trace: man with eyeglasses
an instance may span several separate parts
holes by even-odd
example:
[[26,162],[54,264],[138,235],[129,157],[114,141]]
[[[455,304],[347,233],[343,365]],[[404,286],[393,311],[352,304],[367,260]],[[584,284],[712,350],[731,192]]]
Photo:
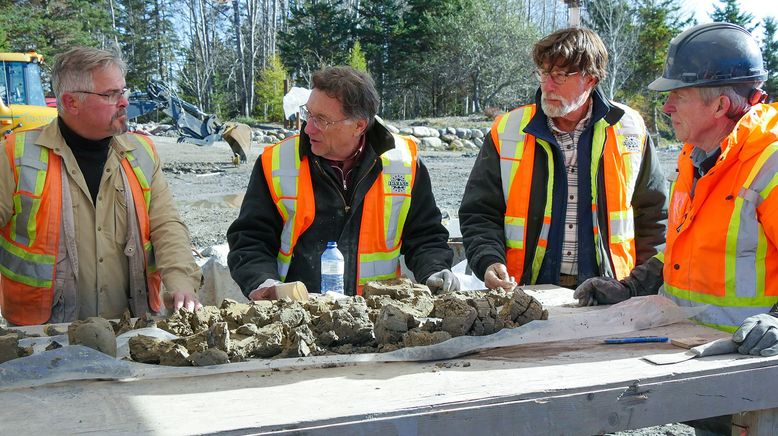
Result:
[[10,324],[21,325],[68,322],[93,316],[118,319],[128,308],[134,317],[163,311],[163,304],[174,310],[182,307],[191,311],[201,306],[196,295],[202,275],[192,256],[188,232],[176,211],[153,143],[146,137],[127,133],[127,90],[125,81],[126,65],[118,54],[98,49],[77,47],[58,56],[52,68],[52,86],[57,98],[59,118],[41,129],[9,134],[3,142],[0,163],[0,309]]
[[[533,57],[539,82],[535,103],[518,108],[496,119],[472,170],[459,211],[460,222],[467,258],[472,269],[488,288],[511,288],[517,284],[555,284],[573,289],[590,277],[606,276],[632,283],[630,275],[635,266],[648,262],[664,242],[666,211],[666,185],[652,144],[640,115],[629,107],[608,100],[597,86],[606,74],[607,52],[600,38],[591,29],[567,28],[555,32],[535,43]],[[644,291],[636,287],[630,290],[636,295]],[[661,269],[661,261],[654,266]]]
[[226,234],[230,247],[228,262],[232,276],[247,297],[254,300],[275,298],[275,285],[282,282],[301,281],[313,292],[320,291],[320,257],[329,241],[336,241],[345,259],[344,288],[346,295],[358,295],[367,281],[393,278],[400,275],[400,254],[417,279],[439,293],[458,289],[458,281],[450,270],[453,254],[447,245],[448,233],[441,223],[441,214],[435,202],[427,169],[417,155],[415,144],[408,138],[390,133],[377,116],[379,98],[371,77],[350,67],[330,67],[315,73],[312,78],[312,93],[300,113],[305,123],[301,133],[266,149],[255,165],[239,215]]

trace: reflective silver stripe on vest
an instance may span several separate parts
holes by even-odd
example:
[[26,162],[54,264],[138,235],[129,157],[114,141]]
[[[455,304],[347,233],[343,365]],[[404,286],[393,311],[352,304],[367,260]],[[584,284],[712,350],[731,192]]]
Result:
[[678,298],[663,292],[665,291],[663,286],[660,293],[672,300],[682,307],[708,307],[705,311],[692,318],[699,323],[735,328],[741,325],[743,321],[748,317],[769,312],[772,306],[755,306],[737,307],[709,305],[705,304]]
[[526,135],[521,130],[521,125],[525,110],[531,110],[528,108],[523,108],[507,114],[508,119],[502,132],[498,134],[500,145],[500,162],[501,176],[504,199],[507,204],[512,183],[511,175],[514,174],[512,170],[514,165],[518,165],[516,159],[519,145],[524,146]]
[[628,240],[634,239],[634,220],[632,214],[625,212],[618,218],[610,220],[611,235],[610,236],[612,241],[621,242]]
[[394,258],[383,260],[377,260],[365,262],[360,262],[360,277],[371,277],[395,275],[399,266],[399,257],[394,257]]
[[758,222],[756,209],[763,200],[761,193],[771,182],[778,171],[778,153],[774,149],[772,153],[765,161],[748,188],[742,186],[737,196],[743,199],[741,207],[737,232],[736,253],[727,253],[727,256],[733,256],[735,263],[735,284],[737,297],[756,297],[758,276],[756,268],[759,234],[762,228],[761,224]]
[[[506,221],[504,225],[505,229],[506,240],[506,244],[509,244],[509,248],[524,248],[523,245],[525,226],[524,224],[511,224]],[[510,246],[509,241],[518,241],[521,245],[517,247]]]
[[133,168],[139,168],[144,175],[149,186],[142,186],[147,189],[150,187],[156,163],[149,149],[146,148],[149,146],[144,140],[133,135],[128,136],[138,143],[138,147],[133,151],[127,151],[134,159],[128,159]]
[[[299,171],[297,157],[297,137],[284,141],[277,145],[278,159],[278,169],[273,170],[272,175],[273,178],[278,177],[280,190],[279,197],[288,197],[279,199],[288,213],[287,219],[285,220],[282,232],[280,251],[291,255],[292,233],[294,227],[298,196],[298,181]],[[285,277],[290,265],[278,261],[280,277]]]
[[[382,163],[384,158],[389,160],[390,164],[383,167],[382,174],[382,179],[391,178],[393,175],[404,176],[412,174],[410,151],[407,144],[404,139],[394,134],[395,148],[385,152],[382,156]],[[386,246],[390,249],[395,248],[395,242],[399,226],[400,213],[407,198],[407,197],[399,195],[386,196],[391,202],[391,213],[389,217],[389,224],[385,231],[385,240]],[[404,194],[410,194],[411,186],[407,185]]]
[[[35,143],[40,134],[40,129],[18,134],[24,136],[24,144],[23,155],[16,159],[19,177],[18,184],[18,190],[38,197],[43,193],[36,191],[39,175],[45,174],[48,168],[48,164],[41,161],[41,154],[45,148]],[[30,223],[30,219],[34,219],[34,213],[38,211],[34,204],[38,199],[28,195],[19,195],[20,210],[16,216],[15,235],[15,241],[20,244],[30,246],[32,237],[29,233],[29,226],[36,223]]]
[[16,281],[25,282],[20,276],[28,277],[35,280],[46,281],[51,281],[54,275],[54,263],[46,264],[37,262],[33,260],[27,260],[22,255],[18,255],[0,244],[0,250],[2,250],[2,255],[0,255],[0,262],[1,266],[16,275],[8,277]]

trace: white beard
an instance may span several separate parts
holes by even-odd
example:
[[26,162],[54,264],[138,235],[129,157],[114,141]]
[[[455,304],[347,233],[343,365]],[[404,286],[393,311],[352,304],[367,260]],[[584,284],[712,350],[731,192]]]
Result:
[[[569,101],[558,95],[551,93],[547,95],[544,93],[541,97],[541,108],[548,118],[556,118],[565,116],[583,106],[589,98],[591,93],[586,92],[581,94],[571,101]],[[546,98],[548,97],[557,100],[562,104],[559,106],[553,106],[547,103]]]

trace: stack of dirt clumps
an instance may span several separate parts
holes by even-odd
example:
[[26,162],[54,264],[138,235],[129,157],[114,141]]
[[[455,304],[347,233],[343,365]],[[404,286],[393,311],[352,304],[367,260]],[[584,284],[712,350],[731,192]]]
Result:
[[[257,301],[244,304],[225,299],[220,307],[206,306],[194,313],[180,310],[163,320],[155,321],[149,317],[139,319],[134,325],[128,315],[112,325],[116,335],[130,330],[154,325],[176,335],[179,339],[167,340],[141,335],[129,338],[130,357],[137,362],[177,366],[202,366],[242,361],[248,358],[275,358],[317,355],[386,352],[400,348],[435,344],[457,336],[470,335],[476,336],[492,334],[504,328],[513,328],[538,319],[547,319],[548,313],[537,300],[518,288],[507,292],[502,290],[457,292],[433,296],[428,288],[403,278],[366,284],[362,296],[337,299],[319,297],[303,302],[286,299],[274,301]],[[13,349],[8,354],[27,354],[23,351]],[[89,341],[76,341],[88,346]],[[86,331],[93,335],[93,328]]]

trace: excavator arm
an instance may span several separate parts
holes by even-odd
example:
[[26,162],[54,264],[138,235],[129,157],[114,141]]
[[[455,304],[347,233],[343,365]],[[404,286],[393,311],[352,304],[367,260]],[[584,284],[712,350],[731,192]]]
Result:
[[134,92],[130,94],[127,110],[128,118],[133,119],[159,109],[171,118],[179,134],[178,142],[187,142],[201,146],[210,145],[215,141],[223,137],[228,143],[232,149],[235,161],[246,162],[245,150],[250,147],[251,135],[230,135],[229,131],[234,130],[234,124],[242,125],[238,123],[223,123],[219,121],[216,115],[203,113],[197,106],[184,101],[177,96],[176,92],[161,81],[153,80],[148,84],[146,92]]

